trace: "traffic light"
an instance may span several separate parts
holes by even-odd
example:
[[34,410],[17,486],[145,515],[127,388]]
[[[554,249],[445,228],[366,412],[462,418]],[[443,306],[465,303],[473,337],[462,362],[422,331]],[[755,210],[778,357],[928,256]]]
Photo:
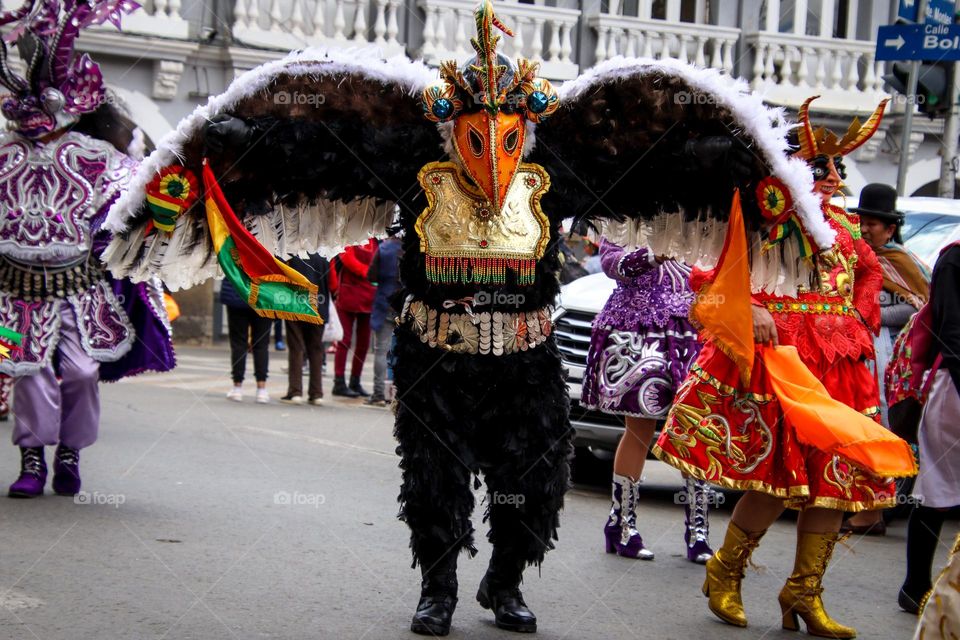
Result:
[[[917,103],[918,111],[925,114],[932,119],[949,111],[951,104],[948,86],[948,67],[950,63],[944,62],[922,63],[919,67],[917,89]],[[908,80],[911,63],[907,62],[895,62],[892,68],[892,73],[883,76],[884,81],[896,92],[907,95]]]

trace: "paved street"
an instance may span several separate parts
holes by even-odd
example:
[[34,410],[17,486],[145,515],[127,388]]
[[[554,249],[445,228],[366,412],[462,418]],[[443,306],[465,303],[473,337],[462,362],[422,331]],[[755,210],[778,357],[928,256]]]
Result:
[[[198,639],[405,638],[419,590],[419,574],[410,568],[407,529],[396,518],[399,477],[390,411],[363,407],[359,401],[328,401],[322,408],[253,404],[251,383],[244,404],[230,403],[223,397],[228,385],[226,349],[181,348],[179,367],[171,374],[145,376],[102,388],[103,414],[101,441],[83,454],[84,501],[48,495],[33,501],[0,500],[0,639]],[[769,532],[754,558],[761,572],[749,571],[743,590],[751,627],[738,630],[715,621],[699,591],[704,569],[681,558],[683,511],[671,501],[680,475],[658,463],[650,463],[640,529],[658,557],[652,564],[603,554],[600,531],[609,506],[606,487],[579,487],[569,494],[557,550],[549,554],[541,572],[528,570],[523,592],[539,619],[539,638],[746,639],[799,637],[780,630],[776,594],[793,564],[793,521],[783,520]],[[848,548],[840,547],[826,579],[826,606],[838,619],[859,629],[861,638],[910,638],[914,619],[898,610],[895,600],[904,565],[905,526],[901,520],[885,538],[851,539]],[[461,597],[450,638],[515,638],[493,627],[492,618],[472,598],[490,553],[481,535],[476,559],[461,559]],[[5,487],[16,475],[19,454],[10,445],[0,447],[0,479]],[[284,354],[272,353],[270,390],[275,400],[285,391]],[[713,518],[713,541],[718,546],[729,515],[729,503]],[[948,521],[936,564],[941,565],[958,527]],[[7,439],[10,422],[0,426]]]

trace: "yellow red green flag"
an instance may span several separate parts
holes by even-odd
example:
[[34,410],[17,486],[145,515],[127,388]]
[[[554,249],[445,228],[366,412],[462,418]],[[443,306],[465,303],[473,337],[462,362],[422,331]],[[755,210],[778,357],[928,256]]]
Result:
[[319,324],[324,323],[317,309],[317,287],[297,271],[279,260],[263,247],[238,219],[223,194],[208,164],[204,162],[203,179],[206,195],[205,203],[208,223],[218,261],[228,280],[258,314],[264,317],[303,321]]

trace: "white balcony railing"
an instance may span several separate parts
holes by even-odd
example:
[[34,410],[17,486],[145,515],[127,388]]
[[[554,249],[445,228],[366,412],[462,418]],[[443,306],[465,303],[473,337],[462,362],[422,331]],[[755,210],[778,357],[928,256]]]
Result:
[[752,68],[740,72],[769,102],[795,107],[812,94],[821,94],[817,109],[848,111],[872,110],[883,96],[883,66],[874,60],[875,42],[843,37],[856,35],[859,24],[859,11],[866,3],[848,2],[842,15],[838,0],[796,1],[764,0],[760,32],[744,34],[744,42],[753,54]]
[[[514,33],[514,38],[503,37],[500,52],[510,57],[524,57],[541,63],[541,75],[552,80],[564,80],[576,77],[580,73],[573,46],[573,32],[580,18],[580,10],[505,2],[497,5],[497,15]],[[426,15],[423,30],[423,45],[419,55],[428,63],[435,64],[447,59],[462,61],[475,54],[469,42],[475,31],[473,12],[475,7],[474,0],[418,0],[418,6],[422,8]]]
[[711,67],[729,73],[735,68],[733,52],[740,33],[739,29],[700,24],[678,22],[674,23],[637,17],[602,14],[589,18],[588,23],[598,36],[594,53],[595,62],[600,62],[618,55],[632,57],[673,58],[703,67]]
[[752,70],[743,72],[753,87],[772,103],[796,107],[811,94],[822,94],[817,108],[850,111],[871,110],[883,96],[882,64],[874,60],[875,42],[777,33],[760,32],[745,35],[745,41],[754,53]]
[[[180,12],[182,4],[181,0],[141,0],[141,7],[129,15],[123,16],[122,21],[122,33],[158,36],[166,38],[187,39],[190,33],[189,22],[182,17]],[[95,29],[107,32],[116,31],[113,26],[109,23]]]
[[233,36],[239,43],[286,50],[308,47],[377,45],[385,57],[404,52],[404,45],[399,42],[399,15],[403,10],[403,0],[235,0]]

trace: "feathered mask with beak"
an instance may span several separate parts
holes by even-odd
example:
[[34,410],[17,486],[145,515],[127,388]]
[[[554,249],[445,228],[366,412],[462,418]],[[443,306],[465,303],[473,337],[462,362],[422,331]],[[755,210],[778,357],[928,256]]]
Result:
[[485,195],[494,214],[500,210],[520,162],[523,153],[527,121],[538,122],[552,114],[559,105],[557,93],[547,80],[536,77],[539,65],[522,58],[515,65],[506,57],[497,53],[496,48],[500,38],[496,29],[512,37],[513,33],[496,18],[491,1],[485,0],[475,10],[477,36],[470,40],[477,55],[458,69],[456,61],[445,61],[440,68],[441,82],[430,86],[424,91],[422,99],[425,117],[433,122],[453,122],[453,145],[461,165],[469,176]]
[[[0,108],[10,128],[29,138],[37,138],[72,125],[81,115],[95,110],[104,103],[106,94],[100,67],[86,54],[75,56],[74,43],[81,30],[89,26],[110,22],[119,28],[121,16],[137,9],[140,5],[132,0],[28,0],[18,10],[0,13],[0,25],[14,25],[0,43],[0,83],[9,93],[0,100]],[[26,66],[25,76],[19,76],[9,65],[7,42],[16,42],[21,57]]]

